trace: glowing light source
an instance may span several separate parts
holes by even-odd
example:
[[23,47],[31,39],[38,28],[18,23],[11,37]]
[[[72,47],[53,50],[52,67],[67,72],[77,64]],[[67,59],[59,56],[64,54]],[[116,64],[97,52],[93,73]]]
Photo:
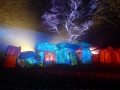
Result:
[[[48,42],[52,42],[51,41],[51,39],[53,39],[52,41],[54,41],[54,42],[51,43],[55,43],[56,40],[58,42],[61,40],[60,37],[54,35],[50,35],[43,33],[38,32],[38,31],[26,29],[14,27],[6,26],[3,27],[0,27],[0,41],[1,39],[0,46],[1,46],[0,49],[1,50],[3,51],[2,48],[3,50],[3,46],[4,48],[4,53],[6,50],[6,48],[10,45],[17,46],[17,47],[21,46],[21,50],[22,52],[25,51],[34,51],[34,47],[36,44],[36,43],[44,41]],[[54,40],[55,39],[55,41]]]
[[91,47],[89,48],[92,54],[99,54],[99,52],[100,50],[96,48],[98,47]]

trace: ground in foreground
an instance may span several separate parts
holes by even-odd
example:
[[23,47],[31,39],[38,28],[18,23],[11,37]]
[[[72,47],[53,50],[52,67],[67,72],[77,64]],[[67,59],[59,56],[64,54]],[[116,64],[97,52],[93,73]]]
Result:
[[1,71],[0,76],[0,88],[3,89],[79,89],[84,88],[91,89],[120,89],[120,65],[100,65],[96,65],[90,64],[92,65],[88,65],[70,66],[63,66],[47,67],[37,68],[39,67],[29,68],[17,68],[9,69],[1,68],[0,71]]

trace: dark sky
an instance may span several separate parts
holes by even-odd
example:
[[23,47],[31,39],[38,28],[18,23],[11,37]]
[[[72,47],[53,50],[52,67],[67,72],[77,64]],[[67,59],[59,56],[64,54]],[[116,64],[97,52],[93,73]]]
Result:
[[[117,30],[114,25],[111,24],[107,22],[101,26],[98,31],[96,30],[97,31],[93,30],[93,31],[91,30],[90,32],[86,32],[86,34],[82,36],[82,40],[93,44],[101,48],[105,47],[110,46],[117,48],[120,47],[120,30]],[[46,2],[45,0],[44,2],[40,3],[42,2],[39,3],[38,3],[35,4],[36,10],[37,12],[38,10],[37,14],[38,16],[43,14],[43,12],[44,9],[41,9],[44,8],[46,5],[47,7]],[[111,22],[113,19],[115,22],[115,18],[116,20],[120,19],[120,18],[113,17],[115,16],[114,12],[113,14],[113,15],[114,16],[110,18]],[[85,5],[86,5],[88,4],[90,0],[83,0]],[[43,11],[41,12],[39,12],[38,8],[39,10],[39,6],[42,7],[40,10]],[[119,29],[120,27],[119,23],[116,23],[118,27]],[[36,3],[37,1],[39,2],[39,0],[36,0]],[[112,13],[111,11],[110,15]],[[35,9],[34,7],[33,9]]]
[[[42,32],[43,32],[47,33],[52,34],[45,30],[44,24],[43,26],[41,16],[44,12],[45,8],[47,5],[47,0],[0,0],[0,25],[2,26],[6,25],[11,26],[23,28],[35,30]],[[120,32],[115,29],[111,24],[107,24],[109,25],[103,25],[101,29],[100,27],[98,32],[93,31],[95,30],[86,33],[86,34],[82,36],[82,40],[96,45],[101,47],[105,47],[109,45],[113,46],[114,47],[119,47],[120,45]],[[88,4],[88,0],[84,0],[84,3],[87,4]]]

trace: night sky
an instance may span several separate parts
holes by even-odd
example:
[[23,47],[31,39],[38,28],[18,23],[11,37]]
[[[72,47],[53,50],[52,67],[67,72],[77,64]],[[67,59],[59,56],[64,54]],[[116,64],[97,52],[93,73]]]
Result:
[[[26,41],[28,41],[28,43],[26,44],[25,42],[25,45],[30,45],[32,43],[33,46],[41,40],[37,40],[36,41],[37,37],[34,37],[36,35],[35,32],[40,33],[40,35],[38,35],[39,38],[44,39],[47,41],[52,41],[55,43],[56,43],[53,38],[55,34],[56,35],[58,36],[56,41],[62,41],[62,40],[58,35],[54,33],[48,32],[43,24],[43,20],[41,17],[44,13],[46,9],[48,1],[46,0],[0,0],[0,42],[1,40],[0,47],[0,51],[4,51],[3,48],[4,46],[4,50],[7,46],[8,45],[14,43],[13,45],[20,46],[21,46],[24,41],[22,41],[23,39],[27,37]],[[95,29],[92,28],[81,37],[81,40],[92,44],[101,48],[109,46],[109,45],[115,48],[119,48],[120,46],[120,27],[118,22],[118,26],[119,30],[115,30],[117,29],[112,25],[108,23],[105,24]],[[84,0],[85,5],[87,5],[89,1],[88,0]],[[120,18],[117,18],[113,17],[114,18],[110,18],[114,20],[116,19],[119,20]],[[53,40],[47,40],[50,36]],[[41,37],[42,33],[44,33],[43,37]],[[34,38],[30,39],[32,35]],[[16,42],[11,42],[13,41],[11,40],[15,41],[16,38]],[[29,41],[29,39],[31,40],[33,41]],[[46,36],[51,35],[48,37]],[[34,34],[34,35],[32,34],[33,32]],[[32,49],[30,49],[30,50],[34,50]],[[113,15],[114,16],[114,12]],[[32,47],[31,45],[30,47]]]
[[61,41],[62,40],[60,36],[50,34],[44,27],[43,23],[42,25],[42,21],[41,17],[43,13],[43,9],[45,5],[46,5],[44,0],[0,0],[0,57],[3,56],[5,56],[5,53],[7,49],[8,45],[10,45],[17,46],[17,47],[21,46],[22,51],[34,51],[34,47],[37,43],[42,42],[47,42],[56,43]]

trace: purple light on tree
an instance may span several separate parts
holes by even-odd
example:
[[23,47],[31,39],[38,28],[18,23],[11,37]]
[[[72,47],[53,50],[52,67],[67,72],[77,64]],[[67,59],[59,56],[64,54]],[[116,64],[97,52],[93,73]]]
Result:
[[63,38],[64,38],[60,32],[59,24],[60,25],[62,25],[65,29],[67,33],[67,42],[72,43],[72,41],[78,38],[79,37],[80,39],[80,36],[84,34],[84,31],[88,30],[91,25],[92,27],[93,21],[89,19],[85,20],[82,20],[87,16],[88,16],[95,13],[94,12],[93,10],[95,10],[97,6],[97,0],[90,0],[88,4],[84,4],[83,0],[65,0],[67,1],[63,0],[51,0],[50,4],[51,2],[52,7],[49,8],[49,11],[46,11],[42,17],[44,20],[44,24],[48,25],[49,26],[48,30],[52,32],[56,32]]

